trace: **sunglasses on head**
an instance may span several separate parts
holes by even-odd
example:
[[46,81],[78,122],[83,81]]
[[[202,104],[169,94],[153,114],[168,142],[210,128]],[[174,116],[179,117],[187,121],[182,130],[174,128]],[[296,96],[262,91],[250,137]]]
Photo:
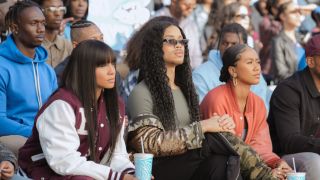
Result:
[[189,40],[187,39],[175,40],[177,39],[164,39],[163,42],[171,45],[176,46],[178,43],[184,46],[186,46],[187,45]]
[[48,7],[43,9],[42,8],[43,12],[47,13],[50,12],[51,13],[60,12],[64,14],[68,11],[67,10],[65,6],[60,6],[62,7]]

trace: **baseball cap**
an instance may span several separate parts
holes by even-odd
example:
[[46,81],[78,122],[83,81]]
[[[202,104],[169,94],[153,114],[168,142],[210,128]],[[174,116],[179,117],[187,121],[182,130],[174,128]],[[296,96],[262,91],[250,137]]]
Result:
[[320,55],[320,35],[315,35],[317,36],[313,36],[307,43],[305,47],[306,57],[311,56]]

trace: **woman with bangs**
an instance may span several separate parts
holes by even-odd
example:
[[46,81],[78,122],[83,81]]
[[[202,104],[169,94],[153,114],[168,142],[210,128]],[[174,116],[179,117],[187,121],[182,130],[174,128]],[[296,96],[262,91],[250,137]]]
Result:
[[50,98],[46,104],[42,107],[37,116],[35,122],[32,135],[23,147],[19,150],[19,164],[24,173],[29,177],[33,179],[92,179],[135,180],[134,176],[129,174],[134,172],[134,165],[129,161],[123,136],[124,132],[124,106],[118,98],[115,86],[115,57],[110,47],[101,41],[89,40],[80,43],[73,51],[71,55],[70,60],[64,72],[61,87]]
[[232,119],[228,115],[216,116],[201,121],[199,111],[198,98],[192,81],[189,55],[188,48],[188,41],[181,28],[171,22],[163,21],[153,25],[144,32],[141,51],[139,81],[131,93],[128,100],[128,106],[130,121],[128,137],[128,144],[131,149],[136,152],[141,152],[141,138],[143,142],[144,152],[151,153],[154,155],[152,173],[157,180],[171,180],[182,179],[186,180],[197,179],[207,180],[208,179],[239,179],[242,177],[246,179],[276,179],[271,170],[260,158],[254,150],[243,143],[240,139],[233,135],[234,124]]

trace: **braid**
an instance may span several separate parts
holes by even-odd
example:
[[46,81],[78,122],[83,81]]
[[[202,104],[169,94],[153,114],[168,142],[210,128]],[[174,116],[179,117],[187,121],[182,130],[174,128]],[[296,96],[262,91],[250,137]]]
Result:
[[96,25],[92,22],[87,20],[80,20],[76,22],[71,25],[71,29],[79,28],[83,28],[88,27],[92,25]]
[[15,24],[19,24],[19,20],[21,12],[25,9],[27,8],[34,7],[39,7],[37,8],[41,9],[39,5],[32,1],[28,0],[22,0],[24,1],[19,1],[9,8],[9,10],[6,15],[5,18],[5,28],[8,32],[9,31],[12,25]]
[[81,20],[76,22],[71,25],[71,38],[73,41],[77,41],[78,43],[79,37],[82,33],[83,35],[82,30],[84,28],[86,28],[92,26],[96,26],[93,22],[86,20]]

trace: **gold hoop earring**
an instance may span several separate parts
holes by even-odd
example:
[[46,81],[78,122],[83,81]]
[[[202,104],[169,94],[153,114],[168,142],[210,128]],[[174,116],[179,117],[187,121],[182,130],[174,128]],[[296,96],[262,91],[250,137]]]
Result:
[[234,87],[235,85],[236,87],[238,83],[237,78],[238,77],[233,77],[232,79]]

